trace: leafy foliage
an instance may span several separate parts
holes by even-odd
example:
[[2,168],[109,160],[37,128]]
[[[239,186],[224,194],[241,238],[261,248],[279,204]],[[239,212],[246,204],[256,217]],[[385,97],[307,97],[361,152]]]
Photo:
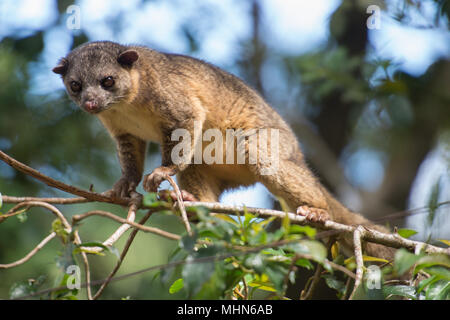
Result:
[[[162,270],[159,276],[164,283],[172,283],[168,291],[172,294],[178,293],[184,298],[207,299],[229,298],[233,296],[237,299],[250,299],[260,296],[279,299],[285,298],[287,286],[295,282],[297,274],[297,267],[312,270],[315,262],[321,264],[325,269],[321,276],[329,287],[335,290],[338,297],[348,296],[345,277],[332,269],[327,261],[328,252],[322,243],[314,239],[315,228],[289,224],[284,222],[278,230],[270,232],[266,228],[272,219],[263,220],[254,215],[247,213],[243,216],[238,215],[234,218],[221,214],[210,215],[205,208],[189,208],[191,212],[195,212],[200,222],[194,226],[195,236],[184,236],[168,262],[186,261],[174,270]],[[401,297],[411,299],[447,299],[450,268],[450,257],[443,255],[412,254],[401,248],[397,253],[395,260],[392,264],[386,260],[373,257],[363,256],[367,268],[371,264],[381,264],[380,271],[382,277],[378,288],[368,289],[366,285],[359,289],[355,299],[389,299]],[[407,274],[411,271],[410,280],[415,285],[399,285],[383,284],[382,278],[394,278]],[[333,262],[354,271],[354,257],[344,260],[341,254],[335,254]],[[414,229],[407,232],[414,233]]]
[[[236,216],[221,214],[211,214],[205,207],[190,207],[185,208],[198,219],[198,223],[192,225],[193,235],[184,234],[170,255],[167,266],[161,266],[156,276],[169,294],[186,299],[255,299],[259,298],[286,299],[288,286],[296,282],[299,269],[312,270],[320,265],[323,269],[320,275],[328,287],[336,291],[337,298],[349,297],[351,286],[346,285],[349,273],[355,269],[354,256],[345,260],[336,243],[328,250],[321,241],[316,240],[316,229],[308,226],[293,225],[288,218],[283,218],[278,229],[270,230],[268,227],[275,218],[262,219],[245,211],[243,215],[236,211]],[[391,299],[395,298],[420,299],[448,299],[450,294],[450,257],[443,255],[412,254],[404,249],[399,249],[393,263],[379,258],[364,256],[367,277],[375,264],[380,273],[377,285],[373,287],[373,280],[368,279],[356,290],[355,299]],[[79,287],[73,286],[74,281],[80,283],[80,268],[77,260],[82,252],[105,256],[104,252],[110,252],[119,259],[119,251],[113,247],[104,246],[101,242],[91,241],[76,245],[73,242],[75,230],[68,234],[58,219],[52,223],[52,228],[60,240],[62,247],[56,260],[56,266],[59,271],[54,283],[55,290],[50,290],[42,296],[38,292],[44,282],[44,277],[16,283],[10,288],[10,298],[17,298],[33,295],[54,299],[78,299]],[[146,194],[143,199],[144,206],[150,208],[166,208],[158,213],[165,215],[172,215],[176,212],[174,207],[168,202],[160,200],[155,194]],[[383,278],[396,278],[408,274],[409,284],[392,284],[382,281]],[[103,252],[99,253],[90,249],[96,247],[102,248]],[[336,266],[348,269],[347,273],[340,272]],[[79,271],[72,274],[70,269]],[[406,233],[413,233],[412,229]]]
[[187,262],[176,272],[162,270],[161,275],[162,281],[173,283],[170,289],[173,293],[182,291],[186,298],[209,299],[225,298],[233,295],[240,298],[244,295],[241,291],[245,291],[246,298],[251,298],[256,290],[272,293],[279,298],[283,296],[289,282],[294,282],[293,265],[312,269],[312,263],[302,257],[306,255],[316,262],[323,263],[326,257],[326,250],[322,243],[309,239],[313,234],[315,230],[311,228],[286,224],[274,232],[267,232],[266,227],[273,219],[263,220],[250,213],[234,218],[220,214],[210,215],[205,208],[189,208],[189,210],[196,213],[200,221],[194,227],[194,237],[184,236],[168,262],[184,260]]

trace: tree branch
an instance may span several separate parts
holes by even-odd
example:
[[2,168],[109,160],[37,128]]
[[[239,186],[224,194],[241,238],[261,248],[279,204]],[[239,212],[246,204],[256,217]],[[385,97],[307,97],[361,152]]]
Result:
[[[134,229],[130,235],[127,241],[121,254],[120,258],[115,267],[108,276],[94,296],[93,298],[94,300],[98,299],[103,292],[106,287],[110,282],[116,273],[119,269],[132,243],[133,242],[136,235],[139,230],[138,229]],[[139,222],[140,225],[144,224],[148,219],[151,215],[152,213],[153,212],[149,211],[147,213]]]
[[56,232],[53,232],[50,234],[45,238],[32,250],[23,258],[16,261],[12,263],[6,264],[0,264],[0,269],[5,269],[15,267],[22,264],[26,262],[30,259],[49,242],[56,236]]
[[157,228],[145,226],[139,224],[122,218],[115,215],[109,212],[98,210],[93,210],[95,211],[90,211],[83,214],[73,216],[72,220],[74,224],[82,220],[91,216],[97,215],[98,216],[102,216],[123,224],[128,224],[135,228],[144,232],[151,233],[173,240],[179,240],[181,237],[178,235]]
[[96,193],[84,190],[78,188],[64,183],[49,177],[30,167],[16,160],[0,150],[0,159],[2,160],[12,167],[46,184],[51,187],[76,195],[83,197],[92,201],[105,202],[118,204],[123,205],[127,205],[131,199],[119,198],[113,198],[107,197],[101,194]]
[[364,227],[360,226],[358,226],[354,232],[353,235],[354,251],[355,255],[356,269],[356,276],[354,286],[354,288],[351,295],[350,295],[349,299],[352,300],[362,282],[364,270],[364,266],[362,250],[362,246],[361,239],[363,236],[365,232]]
[[[281,218],[281,219],[287,215],[291,222],[296,223],[309,225],[320,229],[336,231],[343,233],[353,234],[358,226],[353,226],[341,224],[328,220],[323,223],[310,221],[303,216],[297,215],[294,213],[286,213],[281,211],[240,206],[232,206],[219,203],[197,202],[192,202],[184,201],[186,207],[203,206],[216,213],[223,213],[230,214],[243,213],[247,212],[263,218],[274,217]],[[413,252],[414,252],[417,247],[422,247],[426,253],[438,253],[450,255],[450,248],[442,248],[421,242],[404,238],[397,234],[390,234],[384,233],[368,228],[364,228],[365,231],[361,238],[363,240],[395,248],[405,248]]]

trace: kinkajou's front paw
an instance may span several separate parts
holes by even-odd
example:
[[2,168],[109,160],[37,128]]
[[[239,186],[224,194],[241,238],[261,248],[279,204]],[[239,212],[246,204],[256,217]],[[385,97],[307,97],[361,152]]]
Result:
[[153,172],[145,176],[144,175],[143,186],[144,190],[148,192],[156,192],[160,184],[165,180],[167,176],[171,176],[175,174],[175,170],[171,168],[162,166],[153,170]]

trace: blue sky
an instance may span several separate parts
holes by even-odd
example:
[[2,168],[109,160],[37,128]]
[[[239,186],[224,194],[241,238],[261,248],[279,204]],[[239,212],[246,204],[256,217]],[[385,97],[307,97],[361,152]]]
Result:
[[[92,40],[109,39],[128,43],[147,42],[169,51],[186,52],[188,48],[179,30],[179,26],[189,19],[198,21],[199,30],[203,29],[201,50],[196,54],[216,64],[227,64],[234,56],[234,47],[237,41],[249,34],[250,27],[246,18],[248,7],[246,1],[226,0],[216,1],[212,0],[192,1],[150,1],[140,10],[135,10],[139,1],[82,0],[78,2],[81,9],[82,28],[87,31]],[[263,31],[268,44],[280,51],[295,54],[311,50],[322,44],[327,39],[328,17],[339,4],[340,0],[317,0],[313,1],[301,0],[261,0],[264,12],[263,20],[264,24]],[[381,30],[371,30],[370,36],[377,55],[396,59],[404,70],[416,74],[423,72],[433,60],[442,55],[450,55],[450,34],[444,30],[438,31],[429,29],[404,27],[382,14]],[[14,30],[17,35],[23,30],[38,28],[46,25],[56,19],[56,9],[52,0],[1,0],[0,5],[0,37]],[[124,11],[124,28],[118,33],[109,27],[108,18],[112,17],[120,10]],[[412,11],[411,15],[416,25],[427,25],[427,19],[432,17],[434,7],[429,5],[428,16],[423,17]],[[215,8],[208,20],[202,14],[207,4],[213,4]],[[53,54],[65,55],[65,49],[60,46]],[[391,8],[398,1],[389,1]],[[220,23],[209,20],[219,19]]]

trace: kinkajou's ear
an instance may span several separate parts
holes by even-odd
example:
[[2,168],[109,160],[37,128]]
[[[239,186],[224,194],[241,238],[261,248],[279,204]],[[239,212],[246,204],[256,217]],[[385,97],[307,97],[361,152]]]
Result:
[[53,72],[57,74],[64,75],[67,71],[68,66],[68,62],[67,59],[64,58],[60,59],[60,60],[58,65],[52,69]]
[[127,50],[123,52],[118,56],[117,61],[123,66],[131,67],[135,61],[137,61],[139,57],[138,53],[134,50]]

